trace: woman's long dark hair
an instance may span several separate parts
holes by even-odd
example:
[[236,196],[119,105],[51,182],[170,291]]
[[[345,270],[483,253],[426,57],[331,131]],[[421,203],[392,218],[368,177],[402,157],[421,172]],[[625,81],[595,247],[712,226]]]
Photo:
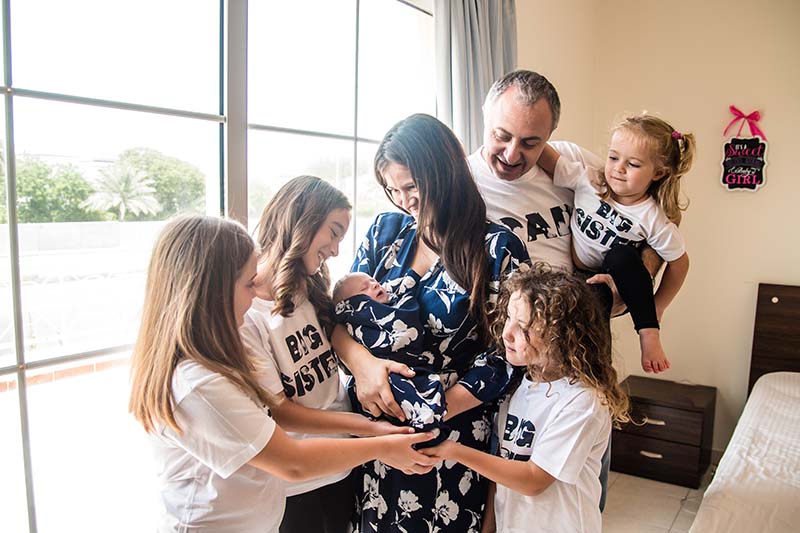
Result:
[[488,255],[485,246],[486,222],[486,208],[485,203],[471,175],[463,148],[451,130],[436,118],[425,114],[415,114],[395,124],[385,136],[378,148],[375,158],[375,176],[393,203],[392,197],[386,190],[386,182],[383,174],[391,163],[402,165],[408,169],[417,187],[419,195],[418,235],[429,248],[438,254],[449,276],[470,294],[470,314],[478,322],[480,336],[486,340],[489,329],[487,305]]

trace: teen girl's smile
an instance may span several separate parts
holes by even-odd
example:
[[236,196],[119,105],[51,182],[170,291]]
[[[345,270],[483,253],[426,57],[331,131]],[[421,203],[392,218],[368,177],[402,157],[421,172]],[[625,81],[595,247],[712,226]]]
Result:
[[382,174],[385,182],[385,190],[390,196],[395,205],[399,207],[408,213],[416,219],[419,213],[420,200],[417,186],[408,168],[397,163],[390,163],[386,168]]
[[343,208],[332,209],[318,230],[303,257],[304,268],[309,275],[316,274],[328,258],[338,256],[339,246],[345,235],[349,226],[351,217],[350,210]]

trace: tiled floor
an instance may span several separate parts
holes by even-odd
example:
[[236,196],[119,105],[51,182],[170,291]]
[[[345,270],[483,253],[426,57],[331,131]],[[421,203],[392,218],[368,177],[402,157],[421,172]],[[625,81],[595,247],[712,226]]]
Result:
[[687,532],[692,524],[706,488],[710,481],[714,466],[707,473],[700,488],[696,490],[633,476],[611,472],[609,478],[609,489],[605,511],[603,513],[603,533],[650,533]]

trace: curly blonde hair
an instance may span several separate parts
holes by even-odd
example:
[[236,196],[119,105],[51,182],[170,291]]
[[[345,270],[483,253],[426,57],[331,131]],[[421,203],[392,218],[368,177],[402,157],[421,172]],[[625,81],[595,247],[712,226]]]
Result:
[[[570,274],[554,270],[544,263],[536,263],[529,271],[515,272],[503,285],[499,301],[497,318],[492,323],[492,334],[497,347],[503,346],[502,335],[510,298],[517,293],[531,310],[531,315],[523,328],[527,340],[531,331],[535,331],[542,339],[545,348],[539,352],[549,363],[545,371],[566,377],[573,383],[578,382],[597,391],[608,408],[615,426],[629,421],[629,398],[617,382],[617,374],[612,364],[610,329],[599,302],[583,280]],[[542,369],[528,364],[528,373],[532,379],[542,381]]]
[[[625,118],[612,129],[612,134],[621,131],[627,132],[646,143],[650,148],[656,162],[656,170],[663,172],[663,177],[652,182],[646,192],[655,199],[670,220],[676,223],[681,219],[681,212],[688,208],[688,200],[682,201],[680,197],[680,179],[690,171],[696,149],[694,134],[679,132],[663,119],[644,113]],[[600,177],[601,190],[600,197],[606,200],[612,195],[604,176]]]

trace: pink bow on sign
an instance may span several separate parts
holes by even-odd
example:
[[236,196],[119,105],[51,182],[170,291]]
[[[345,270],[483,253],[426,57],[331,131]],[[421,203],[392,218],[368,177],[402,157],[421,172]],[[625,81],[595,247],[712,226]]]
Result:
[[759,111],[754,111],[748,115],[746,115],[734,105],[730,105],[729,109],[735,118],[731,121],[725,129],[722,135],[727,135],[728,130],[737,122],[741,121],[737,135],[741,135],[742,129],[746,121],[751,131],[751,135],[758,136],[765,140],[767,140],[764,134],[757,125],[757,121],[761,119]]

